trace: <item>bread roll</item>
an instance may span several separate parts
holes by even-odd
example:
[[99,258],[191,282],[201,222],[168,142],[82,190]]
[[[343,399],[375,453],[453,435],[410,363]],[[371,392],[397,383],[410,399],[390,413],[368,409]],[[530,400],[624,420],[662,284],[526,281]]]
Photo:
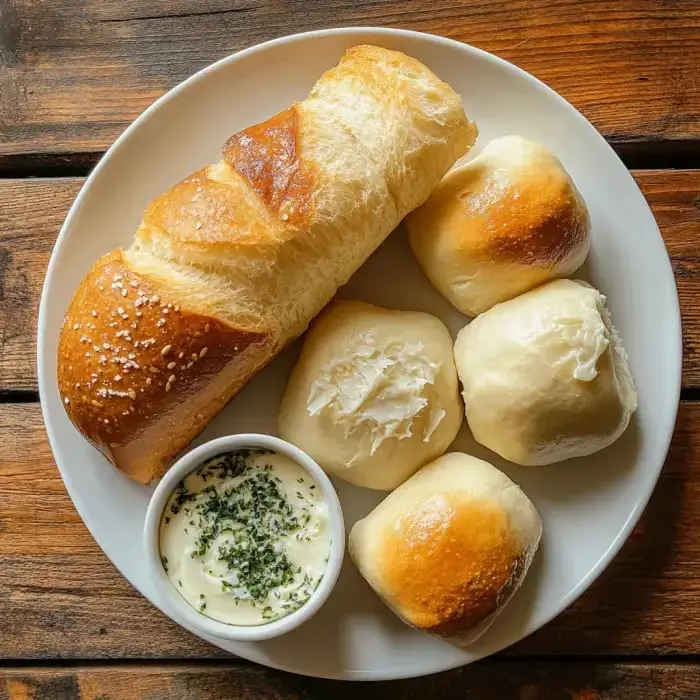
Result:
[[357,301],[339,301],[331,304],[316,320],[307,336],[300,359],[291,376],[281,405],[278,424],[281,437],[305,450],[328,472],[359,486],[376,489],[394,489],[424,464],[444,452],[455,437],[463,419],[456,372],[452,355],[452,338],[440,320],[426,313],[390,310]]
[[349,552],[359,571],[390,608],[408,624],[418,629],[463,644],[472,643],[487,629],[521,584],[536,552],[542,533],[542,524],[536,509],[524,493],[504,474],[486,462],[465,454],[449,453],[427,465],[392,493],[365,518],[354,525],[349,538]]
[[613,325],[602,294],[585,283],[571,280],[557,280],[496,306],[473,321],[459,333],[455,347],[455,360],[462,385],[468,423],[475,439],[504,458],[521,465],[544,465],[575,457],[591,454],[611,444],[623,433],[637,407],[637,398],[622,341]]
[[508,136],[491,141],[478,156],[446,177],[424,205],[406,219],[413,250],[425,273],[442,294],[459,310],[472,317],[495,305],[551,279],[571,275],[584,261],[588,252],[590,220],[584,201],[560,161],[544,146],[517,136]]
[[149,205],[129,250],[116,249],[98,261],[80,285],[66,315],[58,350],[58,388],[72,422],[119,468],[142,483],[157,477],[218,411],[309,322],[409,211],[423,202],[447,170],[473,143],[477,130],[466,118],[459,96],[418,61],[397,52],[370,46],[350,48],[340,64],[322,76],[306,100],[232,137],[225,146],[222,160],[191,175]]

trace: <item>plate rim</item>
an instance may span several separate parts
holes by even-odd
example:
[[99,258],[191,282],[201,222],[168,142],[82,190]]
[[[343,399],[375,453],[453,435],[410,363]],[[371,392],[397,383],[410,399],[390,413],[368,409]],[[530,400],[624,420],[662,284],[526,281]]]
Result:
[[[675,409],[667,416],[664,436],[656,446],[659,462],[655,476],[637,496],[635,504],[621,528],[597,562],[560,603],[522,637],[478,658],[468,661],[451,661],[435,666],[431,671],[398,669],[381,672],[346,669],[339,673],[312,673],[267,660],[252,659],[243,653],[230,654],[274,669],[311,677],[356,681],[373,681],[415,678],[461,667],[492,655],[542,628],[575,602],[605,570],[617,555],[642,515],[658,483],[675,430],[682,384],[682,362],[683,356],[680,306],[677,287],[670,259],[656,219],[646,199],[628,169],[599,131],[567,100],[540,79],[507,60],[470,44],[447,37],[415,30],[363,25],[314,30],[282,36],[231,53],[197,71],[167,91],[153,102],[126,127],[105,152],[82,186],[70,207],[53,246],[41,291],[37,327],[37,366],[38,390],[43,420],[54,461],[71,500],[86,527],[106,557],[124,579],[165,616],[172,619],[153,599],[142,592],[107,553],[99,537],[94,534],[92,524],[95,520],[88,516],[71,478],[56,460],[54,445],[58,443],[57,432],[45,403],[48,392],[57,390],[47,375],[48,354],[56,349],[46,348],[47,308],[46,298],[57,274],[59,257],[57,253],[67,235],[68,230],[93,184],[101,175],[102,170],[130,136],[153,112],[203,77],[230,63],[281,45],[336,34],[374,35],[379,38],[397,36],[445,46],[475,55],[486,61],[495,63],[544,91],[552,98],[567,107],[572,116],[607,148],[624,168],[640,195],[643,204],[652,220],[665,251],[665,264],[673,284],[673,293],[669,301],[673,308],[672,326],[675,343],[675,358],[663,358],[666,363],[674,360],[674,366],[668,370],[675,388]],[[201,638],[196,631],[187,626],[181,625],[191,633]]]

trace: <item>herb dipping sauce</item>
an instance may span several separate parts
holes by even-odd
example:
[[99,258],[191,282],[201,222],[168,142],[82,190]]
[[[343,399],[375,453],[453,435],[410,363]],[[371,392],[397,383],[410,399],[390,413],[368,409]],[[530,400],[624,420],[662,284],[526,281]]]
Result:
[[303,605],[311,596],[322,579],[330,553],[331,540],[328,508],[312,476],[292,459],[280,453],[259,449],[240,449],[223,453],[207,460],[179,483],[167,503],[160,525],[160,547],[162,563],[172,584],[194,609],[221,622],[238,625],[259,625],[286,616]]

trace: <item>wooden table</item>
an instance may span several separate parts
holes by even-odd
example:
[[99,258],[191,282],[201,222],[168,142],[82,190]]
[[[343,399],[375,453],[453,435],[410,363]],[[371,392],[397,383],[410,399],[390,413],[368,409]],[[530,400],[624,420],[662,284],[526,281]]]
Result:
[[[700,56],[700,3],[696,0],[415,0],[332,0],[0,0],[0,698],[290,698],[353,697],[358,692],[369,698],[602,699],[700,698],[700,169]],[[224,55],[266,39],[297,31],[349,24],[405,27],[445,35],[492,51],[537,75],[566,97],[599,128],[633,171],[658,220],[676,272],[684,319],[685,358],[682,401],[673,445],[655,495],[634,534],[608,570],[574,606],[542,630],[498,656],[467,668],[419,680],[358,686],[301,678],[268,670],[227,656],[169,622],[122,579],[94,542],[69,501],[49,450],[38,405],[35,359],[36,312],[43,275],[59,227],[88,170],[125,126],[159,95],[190,74]]]

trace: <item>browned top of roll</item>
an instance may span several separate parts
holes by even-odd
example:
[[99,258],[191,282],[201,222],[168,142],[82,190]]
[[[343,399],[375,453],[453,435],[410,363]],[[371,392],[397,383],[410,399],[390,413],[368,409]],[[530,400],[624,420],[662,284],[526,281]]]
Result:
[[508,514],[500,507],[484,501],[451,502],[443,497],[419,504],[401,518],[399,527],[393,529],[384,542],[382,571],[383,585],[392,592],[393,603],[412,624],[426,631],[445,637],[454,637],[489,617],[511,595],[510,582],[518,582],[518,571],[522,564],[520,554],[522,547],[515,541],[508,523]]

